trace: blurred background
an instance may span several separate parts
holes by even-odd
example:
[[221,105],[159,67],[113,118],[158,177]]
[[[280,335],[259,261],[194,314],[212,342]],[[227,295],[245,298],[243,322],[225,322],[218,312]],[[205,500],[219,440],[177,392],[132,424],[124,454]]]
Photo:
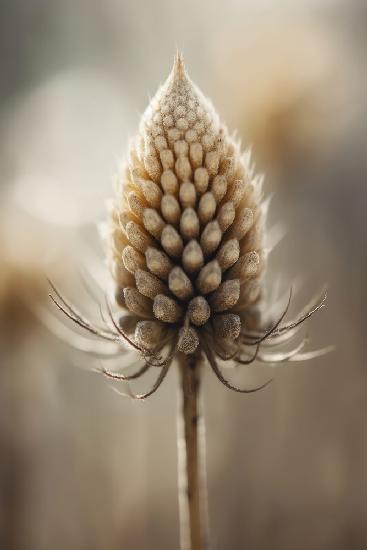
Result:
[[310,322],[311,349],[335,343],[336,351],[311,362],[280,366],[275,371],[261,366],[243,367],[231,380],[251,385],[272,375],[275,381],[264,391],[248,396],[230,393],[207,371],[204,382],[207,429],[207,456],[213,547],[217,549],[280,550],[367,549],[367,384],[366,354],[367,108],[366,95],[367,3],[363,0],[263,0],[144,1],[91,0],[0,0],[0,548],[5,550],[178,549],[178,513],[176,483],[176,372],[173,368],[161,390],[145,403],[134,403],[115,394],[103,378],[87,371],[89,358],[73,352],[39,321],[52,310],[43,281],[48,274],[87,312],[97,309],[82,286],[78,272],[87,258],[97,279],[104,280],[102,252],[96,225],[105,215],[104,200],[111,195],[113,178],[149,98],[168,75],[176,48],[182,49],[190,76],[214,102],[221,117],[246,145],[251,144],[258,169],[266,174],[266,191],[273,194],[269,227],[287,227],[287,236],[272,255],[268,281],[286,291],[292,280],[301,288],[292,312],[296,313],[325,281],[329,284],[328,306]]

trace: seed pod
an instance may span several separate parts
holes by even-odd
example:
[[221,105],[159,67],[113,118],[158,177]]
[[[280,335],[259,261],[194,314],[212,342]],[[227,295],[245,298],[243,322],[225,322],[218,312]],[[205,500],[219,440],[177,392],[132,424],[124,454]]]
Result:
[[231,313],[225,314],[218,314],[214,315],[213,320],[213,325],[216,338],[231,340],[236,340],[240,334],[241,328],[241,321],[239,316],[235,314]]
[[147,202],[150,206],[157,209],[160,205],[162,193],[157,184],[150,180],[140,179],[139,184],[141,190]]
[[124,287],[124,296],[126,305],[130,312],[138,316],[143,318],[152,316],[152,302],[147,298],[140,293],[137,289],[129,287]]
[[171,261],[167,255],[162,251],[158,250],[153,247],[149,247],[146,251],[146,261],[148,269],[154,274],[162,279],[166,280],[171,269],[172,269],[173,265]]
[[224,311],[231,308],[238,302],[240,295],[240,283],[239,279],[233,279],[223,282],[217,289],[213,294],[210,299],[210,305],[213,311]]
[[213,217],[215,213],[216,209],[216,202],[214,196],[211,192],[206,192],[201,198],[199,202],[198,209],[198,214],[200,222],[204,225],[210,221]]
[[211,190],[215,198],[217,203],[219,203],[223,198],[226,194],[227,188],[227,178],[223,175],[219,174],[214,177],[211,187]]
[[181,217],[180,224],[180,232],[184,240],[194,239],[199,236],[200,227],[199,222],[198,216],[196,212],[193,208],[186,208],[183,213]]
[[208,294],[218,288],[220,284],[221,280],[221,270],[218,261],[212,261],[205,265],[200,271],[198,276],[196,280],[196,288],[204,295]]
[[195,171],[194,178],[195,186],[199,194],[200,193],[204,193],[207,189],[209,181],[209,174],[206,168],[202,167],[198,167]]
[[173,294],[181,300],[186,300],[190,298],[193,294],[193,286],[189,278],[183,270],[183,269],[177,266],[170,271],[168,282],[169,282],[169,288]]
[[235,218],[235,208],[233,203],[229,201],[223,204],[219,209],[217,219],[218,223],[220,227],[223,232],[229,228],[233,222]]
[[180,202],[183,208],[194,207],[196,202],[196,193],[195,186],[190,182],[185,182],[183,183],[182,183],[179,190],[179,194]]
[[201,296],[197,296],[190,301],[188,307],[188,313],[190,321],[195,325],[198,326],[204,325],[210,317],[210,308],[208,303],[206,299]]
[[[262,240],[264,218],[260,211],[258,186],[246,159],[231,138],[206,99],[199,93],[186,74],[179,56],[171,75],[153,99],[142,119],[139,136],[130,154],[128,169],[124,171],[117,201],[111,205],[109,238],[111,243],[110,262],[120,289],[124,289],[119,303],[145,324],[137,324],[135,339],[145,349],[153,349],[153,340],[165,327],[172,326],[168,333],[181,352],[192,353],[201,345],[201,331],[205,331],[204,342],[211,336],[221,341],[235,340],[240,329],[241,317],[246,315],[248,304],[254,304],[260,295],[261,277],[265,264],[259,257],[266,257],[262,252]],[[242,314],[223,313],[234,308]]]
[[151,208],[146,208],[142,216],[145,229],[154,237],[157,239],[160,239],[163,230],[165,226],[165,224],[163,220],[157,211]]
[[185,270],[188,274],[194,273],[198,271],[203,266],[204,262],[204,256],[201,248],[199,244],[196,240],[190,240],[186,245],[183,251],[182,258],[182,263]]
[[126,233],[131,245],[137,250],[144,253],[148,246],[152,245],[152,240],[143,228],[139,225],[133,221],[129,221],[126,226]]
[[144,349],[149,351],[154,349],[160,341],[164,335],[165,331],[165,327],[161,322],[157,321],[140,321],[136,323],[135,333],[134,338],[138,345]]
[[215,220],[208,223],[205,227],[202,233],[200,240],[201,247],[205,256],[212,254],[218,247],[221,241],[222,236],[222,232],[220,228],[219,223]]
[[163,196],[161,203],[161,208],[163,216],[167,223],[175,225],[178,224],[181,216],[181,211],[180,206],[176,198],[173,195],[167,194]]
[[151,273],[143,270],[139,269],[135,271],[135,277],[137,290],[143,295],[147,297],[152,299],[158,294],[165,292],[167,290],[165,286],[159,278]]
[[195,351],[199,344],[199,340],[198,335],[194,327],[186,327],[184,326],[179,329],[178,350],[186,354],[190,354]]
[[240,278],[241,282],[243,282],[252,277],[256,275],[259,267],[260,259],[258,254],[256,251],[252,251],[241,256],[238,260],[228,272],[228,278]]
[[181,236],[172,225],[168,225],[162,230],[161,240],[161,244],[163,248],[171,257],[176,259],[181,255],[183,248],[183,241]]
[[[169,194],[173,194],[177,193],[178,189],[178,182],[176,174],[170,169],[167,169],[162,173],[161,178],[161,184],[163,189],[165,193]],[[172,167],[173,165],[173,154],[172,152],[167,150],[168,151],[163,151],[168,154],[169,153],[172,157]]]
[[223,243],[216,256],[216,258],[223,272],[232,266],[238,261],[240,249],[239,251],[239,243],[237,239],[231,239]]
[[135,273],[136,269],[144,269],[146,266],[146,264],[144,256],[134,248],[128,244],[124,249],[122,253],[122,257],[125,268],[131,273]]
[[167,323],[175,323],[179,321],[182,317],[183,311],[176,301],[163,294],[157,295],[154,300],[153,307],[154,314],[156,318]]

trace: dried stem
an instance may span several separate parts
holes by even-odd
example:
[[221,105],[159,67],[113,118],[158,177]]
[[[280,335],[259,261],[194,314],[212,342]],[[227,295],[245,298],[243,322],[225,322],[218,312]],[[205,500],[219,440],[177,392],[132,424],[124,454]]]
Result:
[[201,550],[208,549],[207,489],[206,484],[205,449],[205,428],[200,388],[200,357],[195,354],[181,356],[180,365],[181,385],[180,383],[178,418],[178,479],[181,550]]

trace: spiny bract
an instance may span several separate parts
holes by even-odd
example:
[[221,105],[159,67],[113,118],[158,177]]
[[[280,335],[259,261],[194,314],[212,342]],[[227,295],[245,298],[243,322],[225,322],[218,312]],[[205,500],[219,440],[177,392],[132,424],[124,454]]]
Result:
[[246,310],[259,299],[265,259],[262,240],[264,219],[260,206],[262,178],[253,176],[248,155],[241,156],[238,145],[231,138],[210,104],[188,77],[181,58],[178,54],[171,74],[152,100],[142,118],[139,134],[132,148],[129,161],[119,186],[117,199],[112,206],[110,232],[111,269],[118,285],[117,300],[135,318],[134,341],[145,351],[152,352],[165,341],[177,339],[177,349],[185,353],[193,353],[200,344],[201,337],[212,336],[217,342],[237,340],[246,322]]

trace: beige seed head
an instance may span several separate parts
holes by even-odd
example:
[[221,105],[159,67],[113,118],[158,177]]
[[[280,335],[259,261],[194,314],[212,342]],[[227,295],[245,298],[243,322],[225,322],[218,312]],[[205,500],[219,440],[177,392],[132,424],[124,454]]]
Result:
[[109,262],[118,285],[119,303],[133,315],[136,323],[134,341],[144,350],[155,350],[162,339],[172,338],[177,350],[184,353],[194,353],[208,337],[221,342],[237,340],[244,325],[247,304],[254,304],[260,294],[262,273],[265,265],[262,243],[264,217],[260,215],[259,190],[251,169],[210,104],[187,76],[181,57],[177,56],[171,74],[152,100],[142,118],[139,134],[129,156],[128,166],[121,178],[117,202],[112,205],[110,215],[110,245]]

